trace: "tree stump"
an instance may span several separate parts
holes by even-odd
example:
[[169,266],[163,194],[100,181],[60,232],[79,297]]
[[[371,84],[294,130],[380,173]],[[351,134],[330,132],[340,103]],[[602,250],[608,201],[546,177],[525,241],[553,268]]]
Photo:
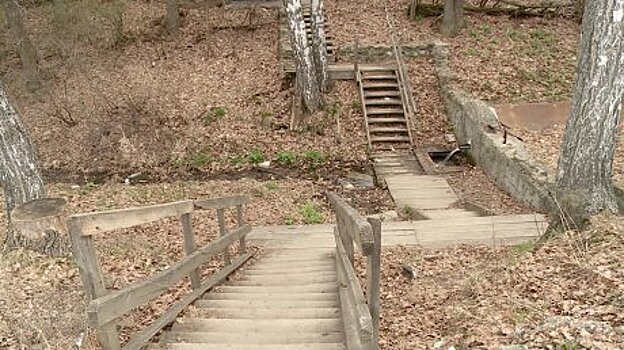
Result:
[[19,246],[31,250],[50,256],[57,257],[67,255],[70,250],[70,245],[65,222],[66,218],[66,200],[62,198],[41,198],[26,202],[16,207],[12,212],[12,219],[13,229],[17,231],[20,242]]

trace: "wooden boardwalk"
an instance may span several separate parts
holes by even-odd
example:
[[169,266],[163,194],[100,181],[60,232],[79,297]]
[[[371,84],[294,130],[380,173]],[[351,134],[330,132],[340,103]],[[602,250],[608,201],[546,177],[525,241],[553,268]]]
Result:
[[[536,240],[545,232],[548,224],[546,218],[540,214],[514,215],[478,217],[455,217],[416,221],[394,222],[382,222],[382,246],[387,247],[403,245],[420,245],[430,248],[436,248],[453,246],[459,244],[481,244],[491,246],[496,246],[514,244]],[[300,240],[306,244],[307,249],[329,249],[335,246],[332,224],[325,225],[291,226],[267,226],[257,227],[249,234],[249,239],[258,243],[263,243],[269,246],[280,245],[297,249],[302,249],[300,245],[295,243]]]

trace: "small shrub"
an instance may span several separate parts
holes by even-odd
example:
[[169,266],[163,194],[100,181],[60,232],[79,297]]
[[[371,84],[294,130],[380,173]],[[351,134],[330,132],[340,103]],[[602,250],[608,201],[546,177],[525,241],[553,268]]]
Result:
[[288,215],[285,219],[285,224],[289,226],[291,226],[295,224],[295,219],[290,215]]
[[222,119],[226,115],[227,111],[224,107],[215,107],[206,112],[202,114],[202,119],[203,123],[207,126],[218,120]]
[[358,100],[353,100],[351,105],[352,109],[356,110],[357,111],[361,110],[361,108],[362,106],[360,101]]
[[233,156],[229,156],[229,160],[230,164],[237,167],[242,165],[243,164],[245,159],[244,158],[242,155],[231,155]]
[[283,151],[278,153],[276,157],[276,161],[280,166],[289,167],[295,164],[296,160],[296,156],[294,153],[287,151]]
[[315,203],[309,202],[304,205],[304,206],[300,208],[299,212],[303,219],[306,224],[322,224],[325,220],[323,214],[319,212],[318,207]]
[[312,169],[316,168],[323,163],[324,159],[323,155],[320,152],[316,151],[305,151],[303,155],[306,161]]
[[270,191],[274,191],[278,189],[279,188],[279,184],[275,181],[268,181],[265,185],[268,190]]
[[265,157],[264,153],[261,150],[255,149],[251,151],[248,157],[248,159],[250,163],[255,165],[261,163],[265,161]]
[[190,164],[196,167],[200,167],[204,166],[212,161],[212,158],[208,155],[204,153],[197,153],[193,155],[192,155],[190,159]]

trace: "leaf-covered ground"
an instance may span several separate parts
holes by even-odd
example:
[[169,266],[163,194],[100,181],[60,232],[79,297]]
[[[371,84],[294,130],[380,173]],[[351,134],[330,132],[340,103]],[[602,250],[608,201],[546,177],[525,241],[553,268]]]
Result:
[[[381,349],[451,349],[497,349],[506,344],[525,344],[531,349],[620,349],[624,344],[624,267],[620,258],[624,250],[624,225],[619,217],[597,217],[591,228],[579,234],[567,232],[542,245],[523,244],[507,248],[495,248],[463,246],[439,250],[425,250],[417,248],[395,248],[384,251],[382,260]],[[403,271],[403,265],[411,265],[416,271],[416,278],[411,279]]]

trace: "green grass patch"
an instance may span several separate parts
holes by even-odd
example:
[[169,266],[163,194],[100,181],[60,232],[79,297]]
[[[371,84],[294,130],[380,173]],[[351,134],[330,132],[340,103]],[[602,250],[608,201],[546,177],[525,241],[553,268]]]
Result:
[[261,150],[255,149],[249,153],[248,157],[248,161],[252,164],[256,165],[265,161],[266,158],[264,154]]
[[318,151],[310,150],[312,151],[306,151],[302,154],[306,162],[311,169],[314,169],[321,165],[324,161],[324,156]]
[[277,164],[284,167],[288,167],[293,166],[296,162],[297,158],[295,154],[293,152],[287,151],[282,151],[277,154],[276,159]]
[[318,207],[315,203],[309,202],[303,206],[299,209],[299,213],[302,217],[304,222],[307,224],[320,224],[324,222],[325,218],[323,214],[319,211]]

